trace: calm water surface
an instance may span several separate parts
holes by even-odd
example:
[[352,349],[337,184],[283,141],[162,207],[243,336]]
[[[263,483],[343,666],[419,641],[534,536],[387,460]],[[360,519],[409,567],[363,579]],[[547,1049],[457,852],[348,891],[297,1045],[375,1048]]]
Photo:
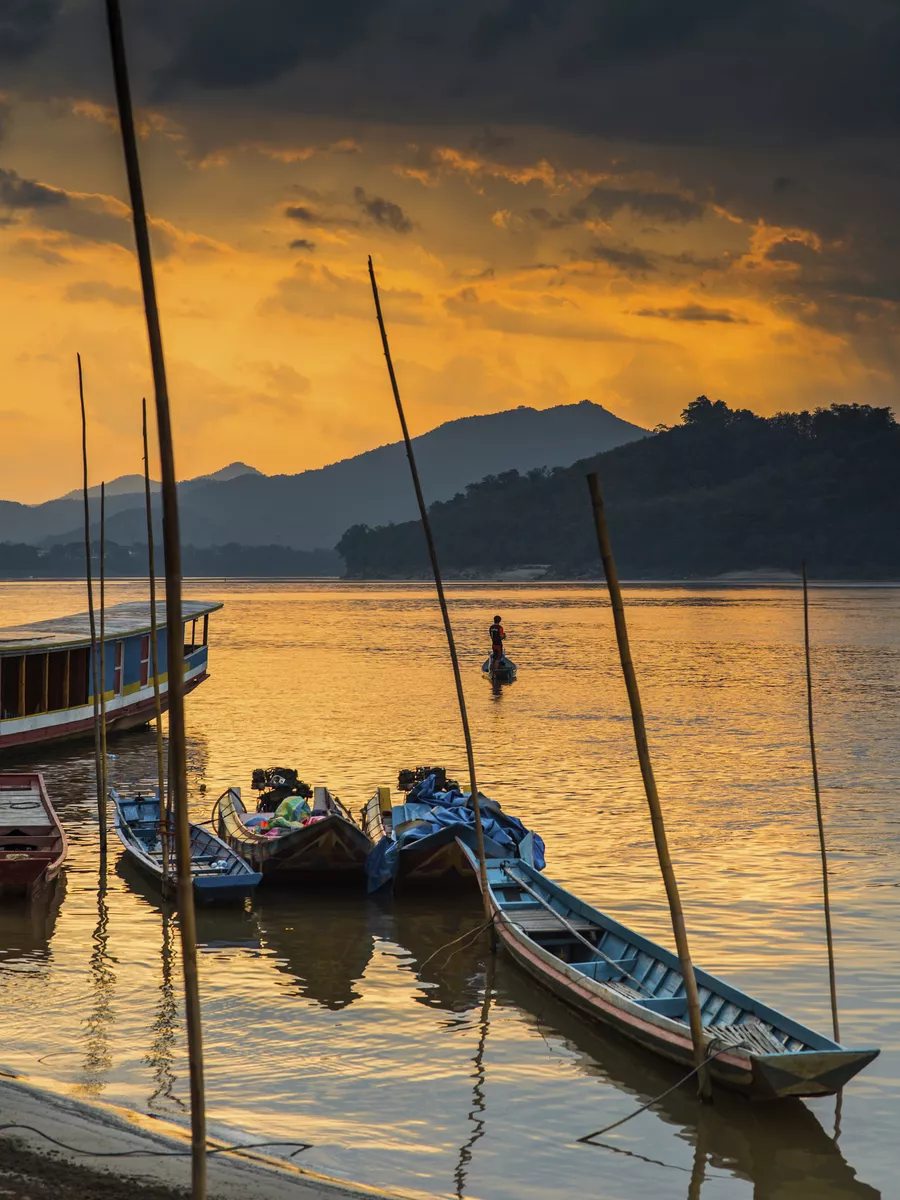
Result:
[[[843,1041],[884,1052],[845,1092],[836,1142],[834,1100],[769,1108],[725,1096],[703,1111],[686,1085],[594,1147],[576,1141],[665,1091],[679,1075],[616,1038],[598,1036],[479,941],[430,956],[481,921],[478,900],[377,903],[358,896],[260,896],[245,913],[200,914],[201,972],[209,1114],[214,1130],[310,1141],[301,1161],[310,1169],[423,1195],[515,1200],[567,1192],[607,1200],[676,1197],[734,1200],[898,1196],[900,1105],[900,757],[896,732],[900,675],[900,590],[817,589],[812,605],[820,767],[830,840]],[[830,1028],[821,890],[806,736],[801,607],[797,590],[644,588],[627,592],[633,646],[695,959],[805,1023]],[[310,783],[325,783],[355,810],[402,766],[436,761],[459,773],[464,764],[451,677],[432,592],[420,585],[251,584],[189,583],[187,595],[226,601],[211,622],[211,678],[188,700],[191,809],[202,820],[228,784],[247,785],[254,766],[294,765]],[[543,833],[550,876],[624,922],[668,944],[671,939],[614,645],[610,613],[599,587],[489,584],[450,589],[483,789]],[[36,909],[0,908],[0,1000],[5,1018],[1,1063],[68,1092],[183,1119],[187,1094],[176,919],[112,856],[105,894],[99,894],[92,748],[78,746],[38,758],[73,843],[64,885]],[[0,624],[83,610],[82,588],[66,584],[0,584]],[[153,734],[141,731],[112,741],[111,782],[123,789],[155,778]],[[493,612],[502,612],[520,679],[496,695],[479,673]],[[140,597],[141,587],[114,585],[109,602]]]

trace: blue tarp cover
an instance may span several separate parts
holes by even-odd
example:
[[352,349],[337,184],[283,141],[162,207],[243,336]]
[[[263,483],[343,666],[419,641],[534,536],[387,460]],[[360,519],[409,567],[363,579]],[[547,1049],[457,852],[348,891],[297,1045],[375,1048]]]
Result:
[[[395,825],[408,820],[416,820],[424,822],[396,837],[384,836],[367,857],[366,868],[369,892],[373,892],[392,882],[396,878],[401,852],[415,843],[449,828],[454,829],[457,837],[474,851],[477,847],[474,809],[470,803],[470,794],[454,789],[450,791],[436,791],[436,777],[432,774],[409,791],[406,804],[394,809]],[[494,857],[518,857],[520,845],[529,832],[518,819],[505,813],[484,795],[479,793],[486,853]],[[534,866],[541,871],[545,864],[543,840],[536,834],[532,834]]]

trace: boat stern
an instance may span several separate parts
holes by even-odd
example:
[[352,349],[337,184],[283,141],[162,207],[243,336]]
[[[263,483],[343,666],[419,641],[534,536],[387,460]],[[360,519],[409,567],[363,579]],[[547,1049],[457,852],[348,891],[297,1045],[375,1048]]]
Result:
[[193,880],[195,902],[202,905],[240,902],[251,895],[262,879],[261,872],[246,872],[233,875],[196,875]]
[[762,1098],[809,1097],[836,1094],[859,1072],[878,1056],[879,1049],[841,1049],[831,1050],[812,1050],[793,1053],[753,1056],[753,1094]]

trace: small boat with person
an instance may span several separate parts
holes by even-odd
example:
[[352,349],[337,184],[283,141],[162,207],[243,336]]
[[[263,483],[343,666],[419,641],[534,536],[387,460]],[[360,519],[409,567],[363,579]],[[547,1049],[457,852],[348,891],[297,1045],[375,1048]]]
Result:
[[[114,806],[114,828],[130,861],[157,885],[163,895],[174,895],[176,890],[174,845],[170,849],[169,871],[164,870],[162,835],[161,805],[158,790],[149,796],[138,794],[132,797],[121,797],[113,788],[109,794]],[[202,825],[190,823],[191,869],[195,903],[204,904],[242,901],[253,893],[262,878],[247,862],[221,839]]]
[[510,683],[515,680],[517,673],[517,665],[503,654],[499,659],[489,656],[482,665],[482,672],[493,681],[501,683]]
[[[398,785],[404,803],[393,805],[390,787],[380,787],[362,810],[363,829],[376,845],[365,866],[370,893],[390,885],[394,888],[437,888],[443,891],[469,890],[477,884],[466,846],[474,850],[477,842],[474,807],[469,793],[463,793],[455,780],[449,780],[443,767],[420,767],[399,772]],[[498,803],[479,793],[484,840],[488,855],[520,857],[542,870],[544,863],[544,844],[538,835],[526,829],[520,820],[505,813]]]
[[40,892],[57,878],[68,852],[66,835],[50,801],[42,774],[36,772],[18,773],[0,772],[0,897],[16,895],[30,897]]
[[254,770],[251,787],[260,792],[255,812],[250,812],[243,803],[240,787],[231,787],[216,801],[219,833],[229,846],[244,857],[268,884],[340,884],[362,882],[367,858],[373,844],[335,794],[323,786],[312,787],[300,780],[296,770],[276,767]]
[[[609,1027],[665,1058],[692,1068],[694,1055],[679,957],[586,904],[521,861],[492,856],[486,863],[490,905],[497,935],[509,954],[531,977],[595,1023]],[[723,1086],[756,1098],[771,1098],[832,1095],[837,1092],[880,1053],[877,1048],[846,1048],[704,971],[695,969],[712,1079]],[[469,848],[465,849],[477,878],[477,859]]]

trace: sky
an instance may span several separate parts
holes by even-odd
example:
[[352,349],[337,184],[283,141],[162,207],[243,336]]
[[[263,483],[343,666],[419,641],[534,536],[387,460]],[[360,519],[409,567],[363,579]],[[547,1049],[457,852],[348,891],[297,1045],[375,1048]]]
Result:
[[[253,0],[122,0],[168,365],[179,477],[191,477],[240,459],[272,475],[316,467],[399,438],[365,267],[372,254],[408,420],[414,435],[455,417],[527,405],[541,408],[588,398],[641,425],[671,424],[699,393],[765,414],[838,402],[895,403],[900,289],[900,6],[890,0],[503,0]],[[37,502],[78,486],[81,470],[76,351],[84,360],[92,481],[141,470],[140,399],[152,389],[101,0],[3,0],[0,17],[0,498]]]

